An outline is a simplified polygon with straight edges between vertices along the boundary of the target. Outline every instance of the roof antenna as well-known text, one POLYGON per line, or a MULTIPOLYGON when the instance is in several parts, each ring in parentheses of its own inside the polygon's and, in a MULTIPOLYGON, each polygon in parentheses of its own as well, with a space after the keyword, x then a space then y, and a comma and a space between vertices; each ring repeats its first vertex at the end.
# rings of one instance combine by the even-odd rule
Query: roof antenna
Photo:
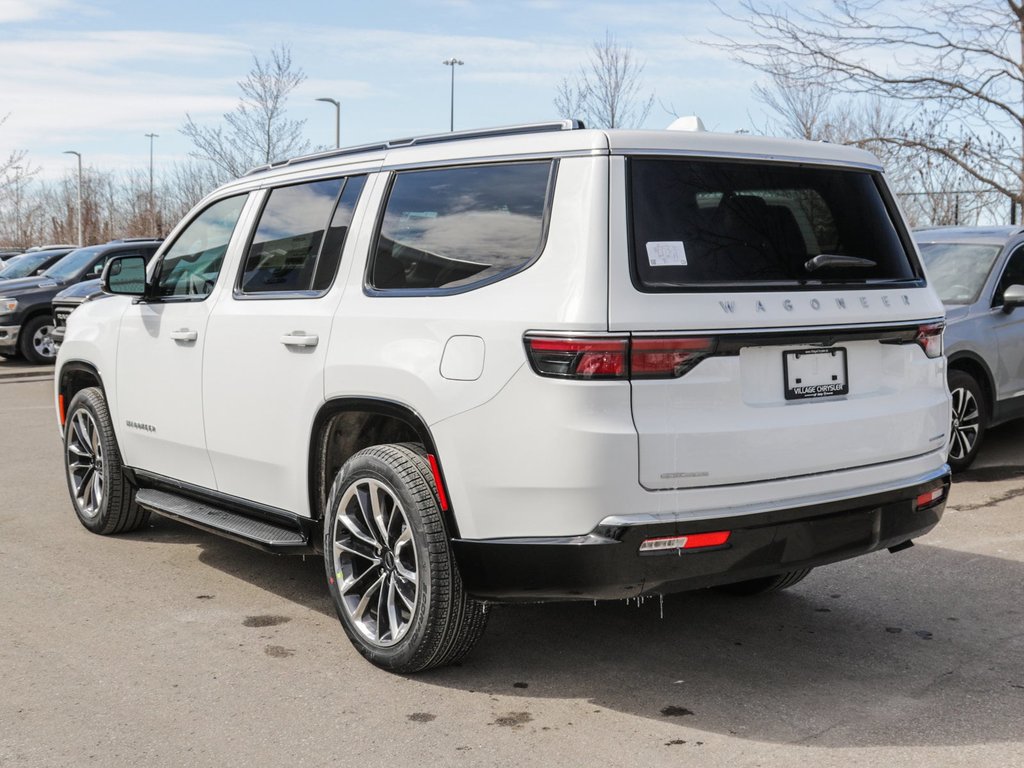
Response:
POLYGON ((668 126, 668 130, 673 130, 697 132, 706 132, 706 129, 700 117, 696 115, 679 117, 668 126))

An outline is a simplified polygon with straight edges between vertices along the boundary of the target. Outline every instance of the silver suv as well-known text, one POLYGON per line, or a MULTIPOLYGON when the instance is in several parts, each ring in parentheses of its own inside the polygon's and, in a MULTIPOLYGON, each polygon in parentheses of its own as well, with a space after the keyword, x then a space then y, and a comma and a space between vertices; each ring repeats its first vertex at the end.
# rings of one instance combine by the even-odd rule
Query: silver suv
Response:
POLYGON ((954 472, 966 469, 976 458, 987 428, 1024 415, 1024 312, 1013 311, 1024 304, 1024 227, 947 227, 916 230, 914 236, 928 270, 931 282, 946 307, 946 327, 945 344, 948 361, 948 378, 952 399, 952 428, 948 461, 954 472))

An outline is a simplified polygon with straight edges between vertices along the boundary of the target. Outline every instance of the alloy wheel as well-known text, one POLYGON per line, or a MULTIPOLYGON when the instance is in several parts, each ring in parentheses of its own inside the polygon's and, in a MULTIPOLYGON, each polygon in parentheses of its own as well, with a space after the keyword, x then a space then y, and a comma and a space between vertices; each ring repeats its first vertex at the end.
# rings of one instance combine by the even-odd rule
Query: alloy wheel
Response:
POLYGON ((90 519, 95 518, 101 508, 104 492, 103 465, 103 455, 98 426, 91 413, 84 409, 79 409, 72 414, 70 428, 68 432, 66 452, 67 469, 73 490, 75 503, 83 516, 90 519))
POLYGON ((414 618, 418 594, 418 563, 409 521, 397 497, 387 485, 373 478, 360 478, 348 487, 341 499, 332 534, 333 564, 342 606, 354 626, 367 641, 380 647, 395 645, 408 631, 414 618))
POLYGON ((31 341, 32 347, 38 355, 48 360, 54 359, 57 353, 57 349, 52 337, 53 325, 44 325, 37 329, 33 335, 31 341))
POLYGON ((959 387, 951 391, 952 403, 952 418, 949 457, 955 460, 961 460, 969 456, 975 447, 979 436, 981 415, 978 403, 974 396, 967 388, 959 387))

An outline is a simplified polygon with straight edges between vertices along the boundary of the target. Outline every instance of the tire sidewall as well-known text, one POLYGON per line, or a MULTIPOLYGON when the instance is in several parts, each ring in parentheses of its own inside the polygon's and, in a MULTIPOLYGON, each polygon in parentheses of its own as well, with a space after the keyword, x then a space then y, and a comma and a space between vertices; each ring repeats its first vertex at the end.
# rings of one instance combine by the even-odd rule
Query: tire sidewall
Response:
POLYGON ((324 555, 329 590, 338 616, 347 635, 361 654, 375 665, 388 669, 401 669, 411 663, 428 633, 434 609, 434 581, 426 531, 420 510, 395 468, 372 456, 358 454, 351 458, 339 472, 333 484, 329 497, 324 534, 324 555), (383 483, 393 493, 402 505, 410 528, 417 561, 417 597, 415 610, 410 626, 404 636, 392 646, 380 647, 369 642, 352 623, 343 606, 334 565, 333 533, 338 515, 340 502, 351 485, 367 478, 383 483))
POLYGON ((39 329, 48 325, 52 325, 52 319, 45 316, 36 316, 27 321, 22 328, 20 338, 20 352, 22 357, 30 363, 39 365, 54 362, 56 356, 49 358, 38 354, 36 351, 32 342, 32 338, 39 329))
MULTIPOLYGON (((952 459, 947 450, 947 462, 954 472, 962 472, 969 468, 977 456, 988 426, 988 418, 987 414, 988 404, 987 399, 980 385, 972 375, 960 370, 954 370, 949 372, 947 379, 950 393, 958 389, 967 389, 975 399, 979 410, 978 432, 974 443, 969 453, 963 459, 952 459)), ((950 427, 950 437, 952 446, 953 428, 951 420, 950 427)))
POLYGON ((108 437, 112 432, 108 414, 102 396, 96 390, 88 389, 81 391, 74 396, 66 412, 63 447, 64 455, 64 473, 66 482, 76 515, 84 527, 95 533, 106 533, 110 524, 112 495, 114 491, 115 474, 120 472, 120 463, 117 458, 117 447, 108 437), (102 474, 104 493, 96 515, 88 518, 81 512, 68 468, 68 442, 73 426, 73 416, 80 410, 86 410, 95 421, 104 456, 102 474))

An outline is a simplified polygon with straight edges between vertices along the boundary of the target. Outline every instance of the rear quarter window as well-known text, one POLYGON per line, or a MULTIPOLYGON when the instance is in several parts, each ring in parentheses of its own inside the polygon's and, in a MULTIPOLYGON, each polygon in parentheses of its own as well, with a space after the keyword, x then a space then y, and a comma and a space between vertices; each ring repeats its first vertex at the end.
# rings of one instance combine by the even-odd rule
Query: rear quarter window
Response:
POLYGON ((674 290, 805 285, 814 287, 914 281, 920 278, 897 229, 876 175, 869 171, 766 163, 674 158, 634 158, 629 161, 629 201, 631 212, 631 244, 635 279, 640 290, 674 290), (820 254, 856 258, 852 260, 831 259, 826 266, 807 263, 820 254))
POLYGON ((542 251, 555 167, 554 160, 399 172, 394 176, 367 276, 367 287, 380 291, 423 292, 455 292, 498 280, 530 265, 542 251))

